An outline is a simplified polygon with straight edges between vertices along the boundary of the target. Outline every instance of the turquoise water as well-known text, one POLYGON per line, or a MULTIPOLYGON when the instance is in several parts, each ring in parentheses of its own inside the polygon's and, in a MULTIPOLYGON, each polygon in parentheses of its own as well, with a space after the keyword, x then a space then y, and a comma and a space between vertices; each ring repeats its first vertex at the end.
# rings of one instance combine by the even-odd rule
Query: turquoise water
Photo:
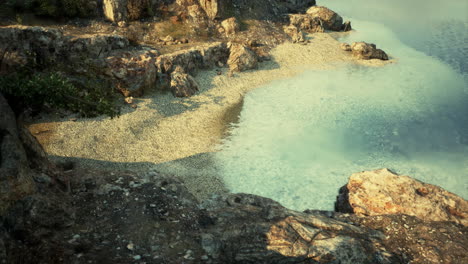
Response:
MULTIPOLYGON (((363 41, 372 42, 389 53, 398 62, 381 68, 344 65, 334 70, 320 71, 308 71, 292 79, 275 82, 251 92, 246 96, 239 123, 233 124, 232 135, 223 142, 221 149, 214 157, 226 185, 234 192, 252 193, 272 198, 291 208, 301 210, 309 208, 331 210, 339 189, 352 173, 386 167, 402 174, 406 174, 426 182, 439 185, 466 198, 468 197, 468 89, 465 66, 468 52, 464 46, 468 29, 465 16, 451 15, 449 24, 443 15, 434 20, 430 11, 423 17, 418 17, 420 10, 414 3, 408 6, 404 1, 392 1, 392 5, 372 4, 372 1, 359 0, 351 1, 328 0, 325 4, 351 20, 356 30, 344 42, 363 41), (430 33, 420 30, 429 24, 434 26, 430 33), (367 5, 375 10, 365 11, 356 7, 367 5)), ((446 12, 460 8, 457 3, 451 8, 437 12, 446 12)))

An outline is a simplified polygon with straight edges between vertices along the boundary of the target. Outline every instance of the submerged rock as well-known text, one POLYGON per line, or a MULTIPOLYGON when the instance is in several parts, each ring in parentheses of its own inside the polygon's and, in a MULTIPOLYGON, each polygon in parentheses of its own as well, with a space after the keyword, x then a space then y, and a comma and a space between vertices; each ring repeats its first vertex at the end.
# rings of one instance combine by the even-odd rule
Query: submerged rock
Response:
POLYGON ((350 178, 348 184, 342 187, 336 203, 336 210, 339 212, 353 213, 360 216, 368 216, 394 214, 403 214, 415 216, 425 221, 450 221, 465 225, 468 225, 468 201, 435 185, 427 184, 411 178, 407 176, 400 176, 386 169, 369 171, 353 174, 350 178))
POLYGON ((102 34, 78 36, 66 36, 60 30, 41 27, 19 26, 12 26, 0 28, 0 49, 2 52, 2 67, 0 71, 5 72, 11 72, 22 66, 45 68, 59 64, 63 64, 71 68, 79 68, 90 61, 105 58, 111 52, 115 50, 124 49, 129 46, 129 42, 126 38, 115 35, 102 35, 102 34))

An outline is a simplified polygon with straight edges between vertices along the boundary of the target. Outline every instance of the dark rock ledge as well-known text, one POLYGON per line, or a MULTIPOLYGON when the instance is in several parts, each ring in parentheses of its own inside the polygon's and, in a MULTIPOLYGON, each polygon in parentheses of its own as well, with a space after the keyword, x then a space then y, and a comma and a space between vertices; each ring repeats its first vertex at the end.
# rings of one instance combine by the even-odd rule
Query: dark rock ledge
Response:
POLYGON ((17 121, 5 99, 0 94, 0 220, 0 263, 7 263, 393 263, 468 263, 467 248, 468 243, 467 224, 468 202, 463 199, 436 186, 420 182, 406 176, 399 176, 385 169, 354 174, 340 191, 335 212, 307 210, 303 212, 290 210, 270 199, 248 194, 226 194, 201 202, 197 201, 177 177, 150 171, 144 174, 73 169, 69 166, 58 167, 48 161, 38 143, 17 121))

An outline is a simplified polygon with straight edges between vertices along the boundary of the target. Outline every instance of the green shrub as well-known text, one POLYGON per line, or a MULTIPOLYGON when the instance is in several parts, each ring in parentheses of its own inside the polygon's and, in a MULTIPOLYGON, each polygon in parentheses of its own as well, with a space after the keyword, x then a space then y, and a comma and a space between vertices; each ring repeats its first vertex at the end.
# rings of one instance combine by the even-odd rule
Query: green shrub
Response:
POLYGON ((45 105, 55 108, 68 110, 79 113, 83 116, 89 117, 104 114, 113 117, 120 113, 114 103, 115 99, 115 95, 112 91, 108 91, 95 82, 89 81, 82 87, 78 88, 77 85, 72 84, 70 80, 57 73, 36 73, 32 74, 24 73, 15 73, 8 75, 0 76, 0 92, 7 96, 15 99, 14 101, 19 102, 24 106, 31 107, 32 109, 39 110, 45 105))

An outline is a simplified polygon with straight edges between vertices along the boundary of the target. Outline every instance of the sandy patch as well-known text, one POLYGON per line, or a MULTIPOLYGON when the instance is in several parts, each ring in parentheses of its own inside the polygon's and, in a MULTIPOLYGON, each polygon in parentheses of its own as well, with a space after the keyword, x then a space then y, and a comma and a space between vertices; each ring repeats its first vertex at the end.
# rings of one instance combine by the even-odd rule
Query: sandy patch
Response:
MULTIPOLYGON (((73 158, 80 166, 119 169, 144 170, 155 167, 162 172, 177 174, 186 180, 191 190, 202 198, 212 193, 217 193, 225 190, 214 169, 210 169, 196 175, 194 171, 197 167, 209 163, 209 154, 193 155, 215 151, 216 146, 228 131, 229 123, 236 121, 242 107, 243 96, 249 91, 273 81, 292 77, 308 69, 325 69, 334 67, 338 64, 355 62, 351 55, 339 49, 339 42, 327 34, 313 34, 310 43, 306 45, 288 43, 280 45, 271 51, 273 60, 261 63, 259 69, 238 74, 233 77, 227 77, 227 69, 223 69, 223 75, 217 75, 215 70, 200 71, 195 77, 202 91, 190 98, 175 98, 168 92, 154 92, 136 100, 138 108, 124 107, 121 117, 112 119, 108 118, 80 119, 76 121, 60 120, 45 120, 31 126, 30 130, 43 131, 44 135, 38 137, 48 153, 53 157, 59 159, 64 157, 73 158)), ((367 66, 375 62, 366 62, 367 66)))

